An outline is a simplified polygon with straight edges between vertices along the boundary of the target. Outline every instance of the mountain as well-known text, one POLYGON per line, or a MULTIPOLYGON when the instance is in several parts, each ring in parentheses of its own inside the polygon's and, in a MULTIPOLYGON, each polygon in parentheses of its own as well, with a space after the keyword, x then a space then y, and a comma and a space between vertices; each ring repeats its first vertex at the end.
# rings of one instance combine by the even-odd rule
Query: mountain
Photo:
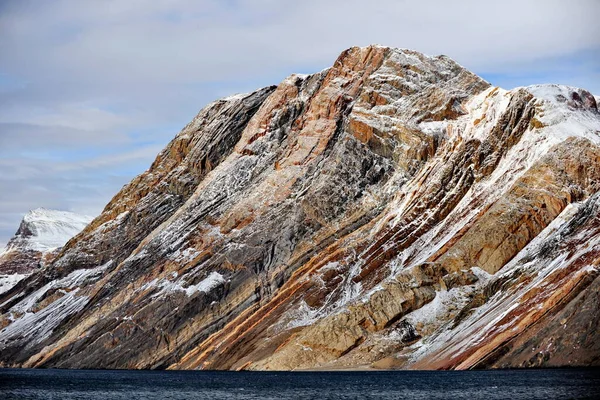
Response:
POLYGON ((432 57, 408 50, 371 46, 345 50, 329 69, 310 75, 291 75, 278 85, 215 101, 204 108, 157 157, 150 169, 126 185, 79 235, 67 244, 53 262, 0 296, 0 359, 3 366, 76 368, 271 369, 409 368, 450 369, 600 365, 599 314, 600 212, 600 116, 595 98, 586 90, 558 85, 539 85, 509 90, 494 87, 445 56, 432 57))
POLYGON ((70 239, 82 230, 94 218, 65 211, 51 210, 40 208, 28 212, 21 221, 19 228, 14 236, 8 243, 5 249, 0 252, 0 293, 7 291, 20 280, 41 267, 50 263, 57 255, 61 247, 70 239))

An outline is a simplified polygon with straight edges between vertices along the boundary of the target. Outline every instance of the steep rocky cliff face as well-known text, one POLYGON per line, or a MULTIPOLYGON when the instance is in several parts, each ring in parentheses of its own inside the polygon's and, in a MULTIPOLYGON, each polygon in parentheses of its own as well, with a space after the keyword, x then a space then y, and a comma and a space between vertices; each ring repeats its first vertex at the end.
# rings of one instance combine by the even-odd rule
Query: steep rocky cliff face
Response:
POLYGON ((277 86, 216 101, 205 108, 160 154, 149 170, 124 187, 86 229, 67 244, 53 262, 0 297, 0 360, 4 366, 80 368, 262 369, 360 368, 485 368, 600 364, 598 300, 600 249, 600 117, 595 98, 585 90, 557 85, 534 86, 507 91, 491 85, 444 56, 431 57, 412 51, 372 46, 345 50, 329 69, 308 76, 292 75, 277 86))
POLYGON ((39 208, 28 212, 23 218, 17 231, 7 244, 6 248, 0 251, 0 293, 6 292, 20 280, 37 270, 51 263, 58 254, 61 247, 84 228, 93 218, 88 216, 62 211, 39 208))

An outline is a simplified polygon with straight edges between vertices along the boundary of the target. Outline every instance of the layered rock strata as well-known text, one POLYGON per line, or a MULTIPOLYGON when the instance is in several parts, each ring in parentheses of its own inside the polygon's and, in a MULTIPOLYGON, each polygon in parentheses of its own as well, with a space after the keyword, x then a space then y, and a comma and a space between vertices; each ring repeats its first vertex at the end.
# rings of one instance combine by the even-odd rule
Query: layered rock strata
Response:
POLYGON ((582 365, 599 365, 598 302, 600 151, 600 117, 595 98, 586 90, 556 85, 531 86, 508 91, 494 87, 445 56, 430 57, 413 51, 374 46, 345 50, 330 68, 313 75, 292 75, 278 85, 216 101, 208 106, 161 152, 149 170, 124 187, 86 229, 67 244, 53 262, 0 297, 0 360, 4 366, 78 368, 268 369, 409 368, 442 369, 582 365))

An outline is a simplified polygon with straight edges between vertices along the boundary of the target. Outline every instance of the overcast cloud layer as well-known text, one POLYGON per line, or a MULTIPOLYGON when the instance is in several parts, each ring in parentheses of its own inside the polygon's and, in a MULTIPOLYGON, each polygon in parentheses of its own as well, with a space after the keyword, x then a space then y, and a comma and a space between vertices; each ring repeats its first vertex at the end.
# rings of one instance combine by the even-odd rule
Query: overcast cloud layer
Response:
POLYGON ((276 83, 292 72, 312 73, 331 65, 341 50, 356 45, 380 44, 413 49, 429 54, 446 54, 493 83, 506 88, 537 83, 554 82, 583 87, 600 95, 600 1, 588 0, 425 1, 277 0, 235 1, 151 0, 63 1, 4 0, 0 4, 0 247, 14 233, 23 214, 29 209, 43 206, 96 215, 116 192, 135 175, 146 169, 160 149, 209 101, 222 96, 276 83))

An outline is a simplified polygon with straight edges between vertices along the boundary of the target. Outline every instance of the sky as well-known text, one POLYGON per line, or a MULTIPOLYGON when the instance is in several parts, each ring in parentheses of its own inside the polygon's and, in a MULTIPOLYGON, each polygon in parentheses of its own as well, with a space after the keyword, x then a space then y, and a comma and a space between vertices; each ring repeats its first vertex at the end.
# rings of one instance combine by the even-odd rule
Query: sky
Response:
POLYGON ((501 1, 367 0, 102 0, 0 0, 0 247, 14 234, 24 213, 38 207, 66 210, 96 216, 125 183, 148 168, 157 154, 204 105, 217 98, 277 83, 292 73, 314 73, 331 65, 340 52, 349 47, 374 44, 413 49, 430 55, 445 54, 492 83, 505 89, 539 83, 558 83, 582 87, 600 96, 600 0, 505 0, 501 1))

